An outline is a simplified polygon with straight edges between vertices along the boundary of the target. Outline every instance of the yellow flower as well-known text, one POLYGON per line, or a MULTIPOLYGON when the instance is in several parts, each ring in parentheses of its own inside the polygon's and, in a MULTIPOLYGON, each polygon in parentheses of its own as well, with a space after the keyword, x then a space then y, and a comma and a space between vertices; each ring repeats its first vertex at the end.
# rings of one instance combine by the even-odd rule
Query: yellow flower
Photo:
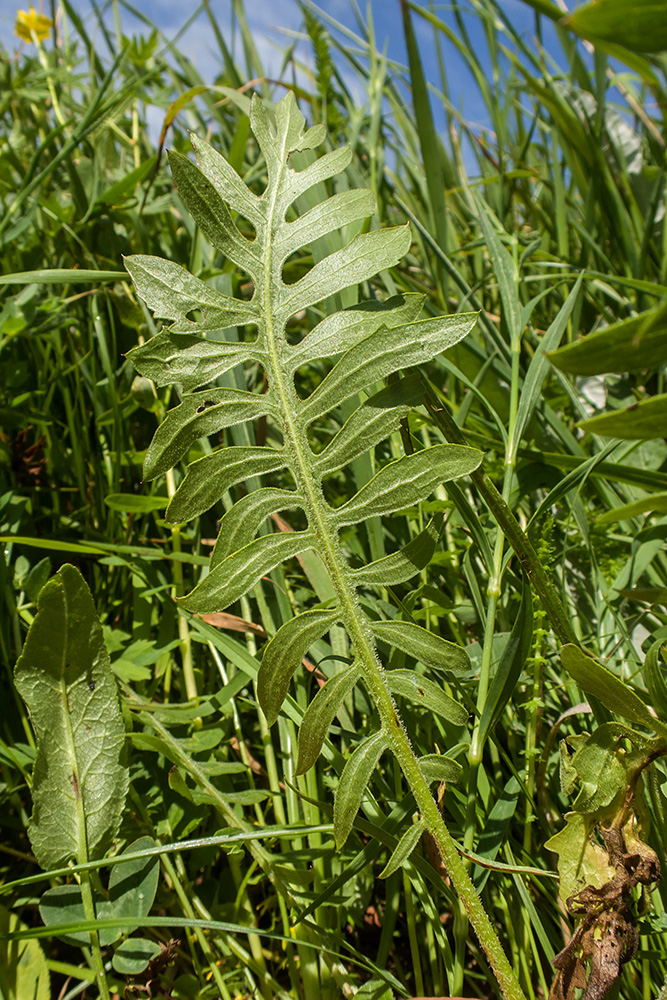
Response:
POLYGON ((31 4, 29 13, 18 9, 15 27, 15 34, 23 40, 28 42, 32 41, 32 33, 34 33, 40 42, 48 36, 53 25, 52 19, 36 12, 34 6, 31 4))

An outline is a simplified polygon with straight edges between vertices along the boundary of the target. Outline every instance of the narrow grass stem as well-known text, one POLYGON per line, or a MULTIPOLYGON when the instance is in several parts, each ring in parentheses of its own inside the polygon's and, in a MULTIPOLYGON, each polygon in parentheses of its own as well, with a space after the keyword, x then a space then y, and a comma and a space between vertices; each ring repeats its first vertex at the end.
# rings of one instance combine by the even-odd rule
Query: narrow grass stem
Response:
MULTIPOLYGON (((99 933, 95 930, 90 930, 90 937, 92 961, 101 997, 105 1000, 111 1000, 110 993, 100 947, 99 933)), ((94 922, 96 918, 95 906, 93 898, 91 874, 84 871, 81 875, 81 891, 83 907, 86 920, 94 922)), ((87 857, 83 858, 76 857, 79 863, 86 863, 87 857)))
MULTIPOLYGON (((480 468, 471 473, 471 478, 480 495, 487 505, 520 561, 523 569, 541 600, 557 639, 562 644, 569 643, 580 644, 564 606, 554 586, 543 566, 532 543, 520 525, 507 503, 486 473, 480 468)), ((465 437, 438 398, 429 383, 425 382, 427 393, 427 409, 446 439, 454 443, 466 444, 465 437)))
MULTIPOLYGON (((187 620, 182 614, 178 613, 178 628, 180 643, 179 648, 180 650, 186 696, 190 700, 196 699, 198 694, 193 662, 191 637, 187 620)), ((173 563, 173 581, 172 596, 176 598, 182 596, 184 592, 182 564, 176 558, 173 563)), ((171 530, 172 549, 175 554, 181 554, 181 533, 180 528, 177 524, 171 530)), ((169 470, 166 475, 167 491, 169 498, 173 497, 176 491, 173 470, 169 470)), ((169 694, 169 673, 165 679, 165 694, 169 694)))
POLYGON ((421 961, 421 952, 417 929, 417 922, 413 896, 410 881, 404 869, 403 872, 403 882, 406 910, 406 918, 411 956, 414 975, 416 993, 420 995, 424 994, 424 982, 421 961))
MULTIPOLYGON (((195 918, 195 910, 182 884, 181 879, 174 865, 168 856, 162 855, 161 862, 164 870, 178 898, 183 913, 186 917, 195 918)), ((231 1000, 231 996, 226 986, 206 937, 200 928, 195 928, 194 933, 211 972, 222 1000, 231 1000)))
POLYGON ((36 47, 40 63, 44 70, 55 116, 59 124, 63 126, 66 124, 55 89, 52 76, 51 69, 48 62, 48 58, 43 46, 35 31, 31 31, 32 40, 36 47))

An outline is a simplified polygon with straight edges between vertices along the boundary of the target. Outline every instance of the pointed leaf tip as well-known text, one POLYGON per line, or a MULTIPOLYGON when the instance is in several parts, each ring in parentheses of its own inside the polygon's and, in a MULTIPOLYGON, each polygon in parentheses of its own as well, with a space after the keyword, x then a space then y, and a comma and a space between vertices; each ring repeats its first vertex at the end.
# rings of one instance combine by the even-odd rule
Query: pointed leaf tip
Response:
POLYGON ((318 609, 302 613, 284 624, 266 646, 257 678, 257 690, 259 702, 270 726, 276 721, 288 689, 292 674, 302 661, 311 645, 323 636, 339 618, 339 611, 325 611, 318 609))
POLYGON ((363 741, 350 756, 345 766, 335 795, 333 820, 336 845, 339 850, 343 847, 350 833, 364 794, 377 764, 389 741, 385 732, 381 730, 363 741))

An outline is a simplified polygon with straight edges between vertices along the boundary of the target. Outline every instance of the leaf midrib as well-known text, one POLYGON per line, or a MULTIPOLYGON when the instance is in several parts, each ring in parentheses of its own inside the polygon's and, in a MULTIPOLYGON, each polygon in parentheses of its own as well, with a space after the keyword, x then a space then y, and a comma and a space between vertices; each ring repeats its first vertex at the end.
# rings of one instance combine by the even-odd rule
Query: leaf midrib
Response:
POLYGON ((278 159, 279 166, 268 204, 266 234, 263 259, 264 275, 263 289, 266 341, 271 376, 282 413, 285 436, 291 448, 295 462, 294 474, 305 501, 307 514, 317 534, 322 555, 341 606, 341 615, 359 654, 367 665, 366 674, 375 673, 379 682, 378 696, 390 697, 382 682, 381 669, 377 656, 357 613, 354 597, 346 578, 345 570, 338 547, 332 520, 328 515, 316 485, 319 481, 314 463, 309 461, 309 447, 293 404, 288 377, 282 368, 273 318, 283 303, 279 300, 274 302, 273 289, 282 283, 279 258, 273 258, 273 234, 276 221, 276 205, 287 166, 286 132, 284 135, 278 159))
POLYGON ((63 585, 62 589, 64 628, 64 637, 59 684, 59 689, 63 715, 66 744, 66 751, 70 764, 68 780, 73 786, 75 809, 76 839, 76 855, 77 864, 85 864, 88 860, 88 847, 82 784, 80 776, 74 734, 71 723, 70 702, 66 679, 69 639, 69 609, 66 589, 63 585))

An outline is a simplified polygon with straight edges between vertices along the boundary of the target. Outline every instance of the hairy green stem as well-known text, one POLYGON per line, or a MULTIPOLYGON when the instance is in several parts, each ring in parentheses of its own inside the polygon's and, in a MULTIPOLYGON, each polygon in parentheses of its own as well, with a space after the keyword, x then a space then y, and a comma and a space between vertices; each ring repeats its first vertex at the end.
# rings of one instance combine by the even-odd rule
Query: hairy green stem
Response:
MULTIPOLYGON (((381 724, 413 795, 428 831, 435 840, 452 882, 463 903, 471 923, 507 1000, 525 1000, 523 992, 461 858, 425 779, 404 727, 397 713, 368 624, 357 604, 356 591, 348 580, 348 573, 330 508, 326 504, 318 482, 314 475, 306 433, 298 418, 298 403, 291 378, 285 372, 281 363, 279 339, 282 331, 273 318, 279 313, 279 303, 274 300, 274 290, 280 287, 282 279, 281 262, 274 253, 272 237, 279 223, 276 201, 280 185, 278 178, 268 199, 263 258, 264 266, 262 296, 268 364, 267 375, 281 412, 285 445, 293 457, 293 473, 303 498, 308 519, 318 538, 320 553, 326 565, 339 602, 342 621, 354 646, 368 690, 378 710, 381 724)), ((279 161, 284 171, 287 160, 287 149, 283 148, 279 161)))

